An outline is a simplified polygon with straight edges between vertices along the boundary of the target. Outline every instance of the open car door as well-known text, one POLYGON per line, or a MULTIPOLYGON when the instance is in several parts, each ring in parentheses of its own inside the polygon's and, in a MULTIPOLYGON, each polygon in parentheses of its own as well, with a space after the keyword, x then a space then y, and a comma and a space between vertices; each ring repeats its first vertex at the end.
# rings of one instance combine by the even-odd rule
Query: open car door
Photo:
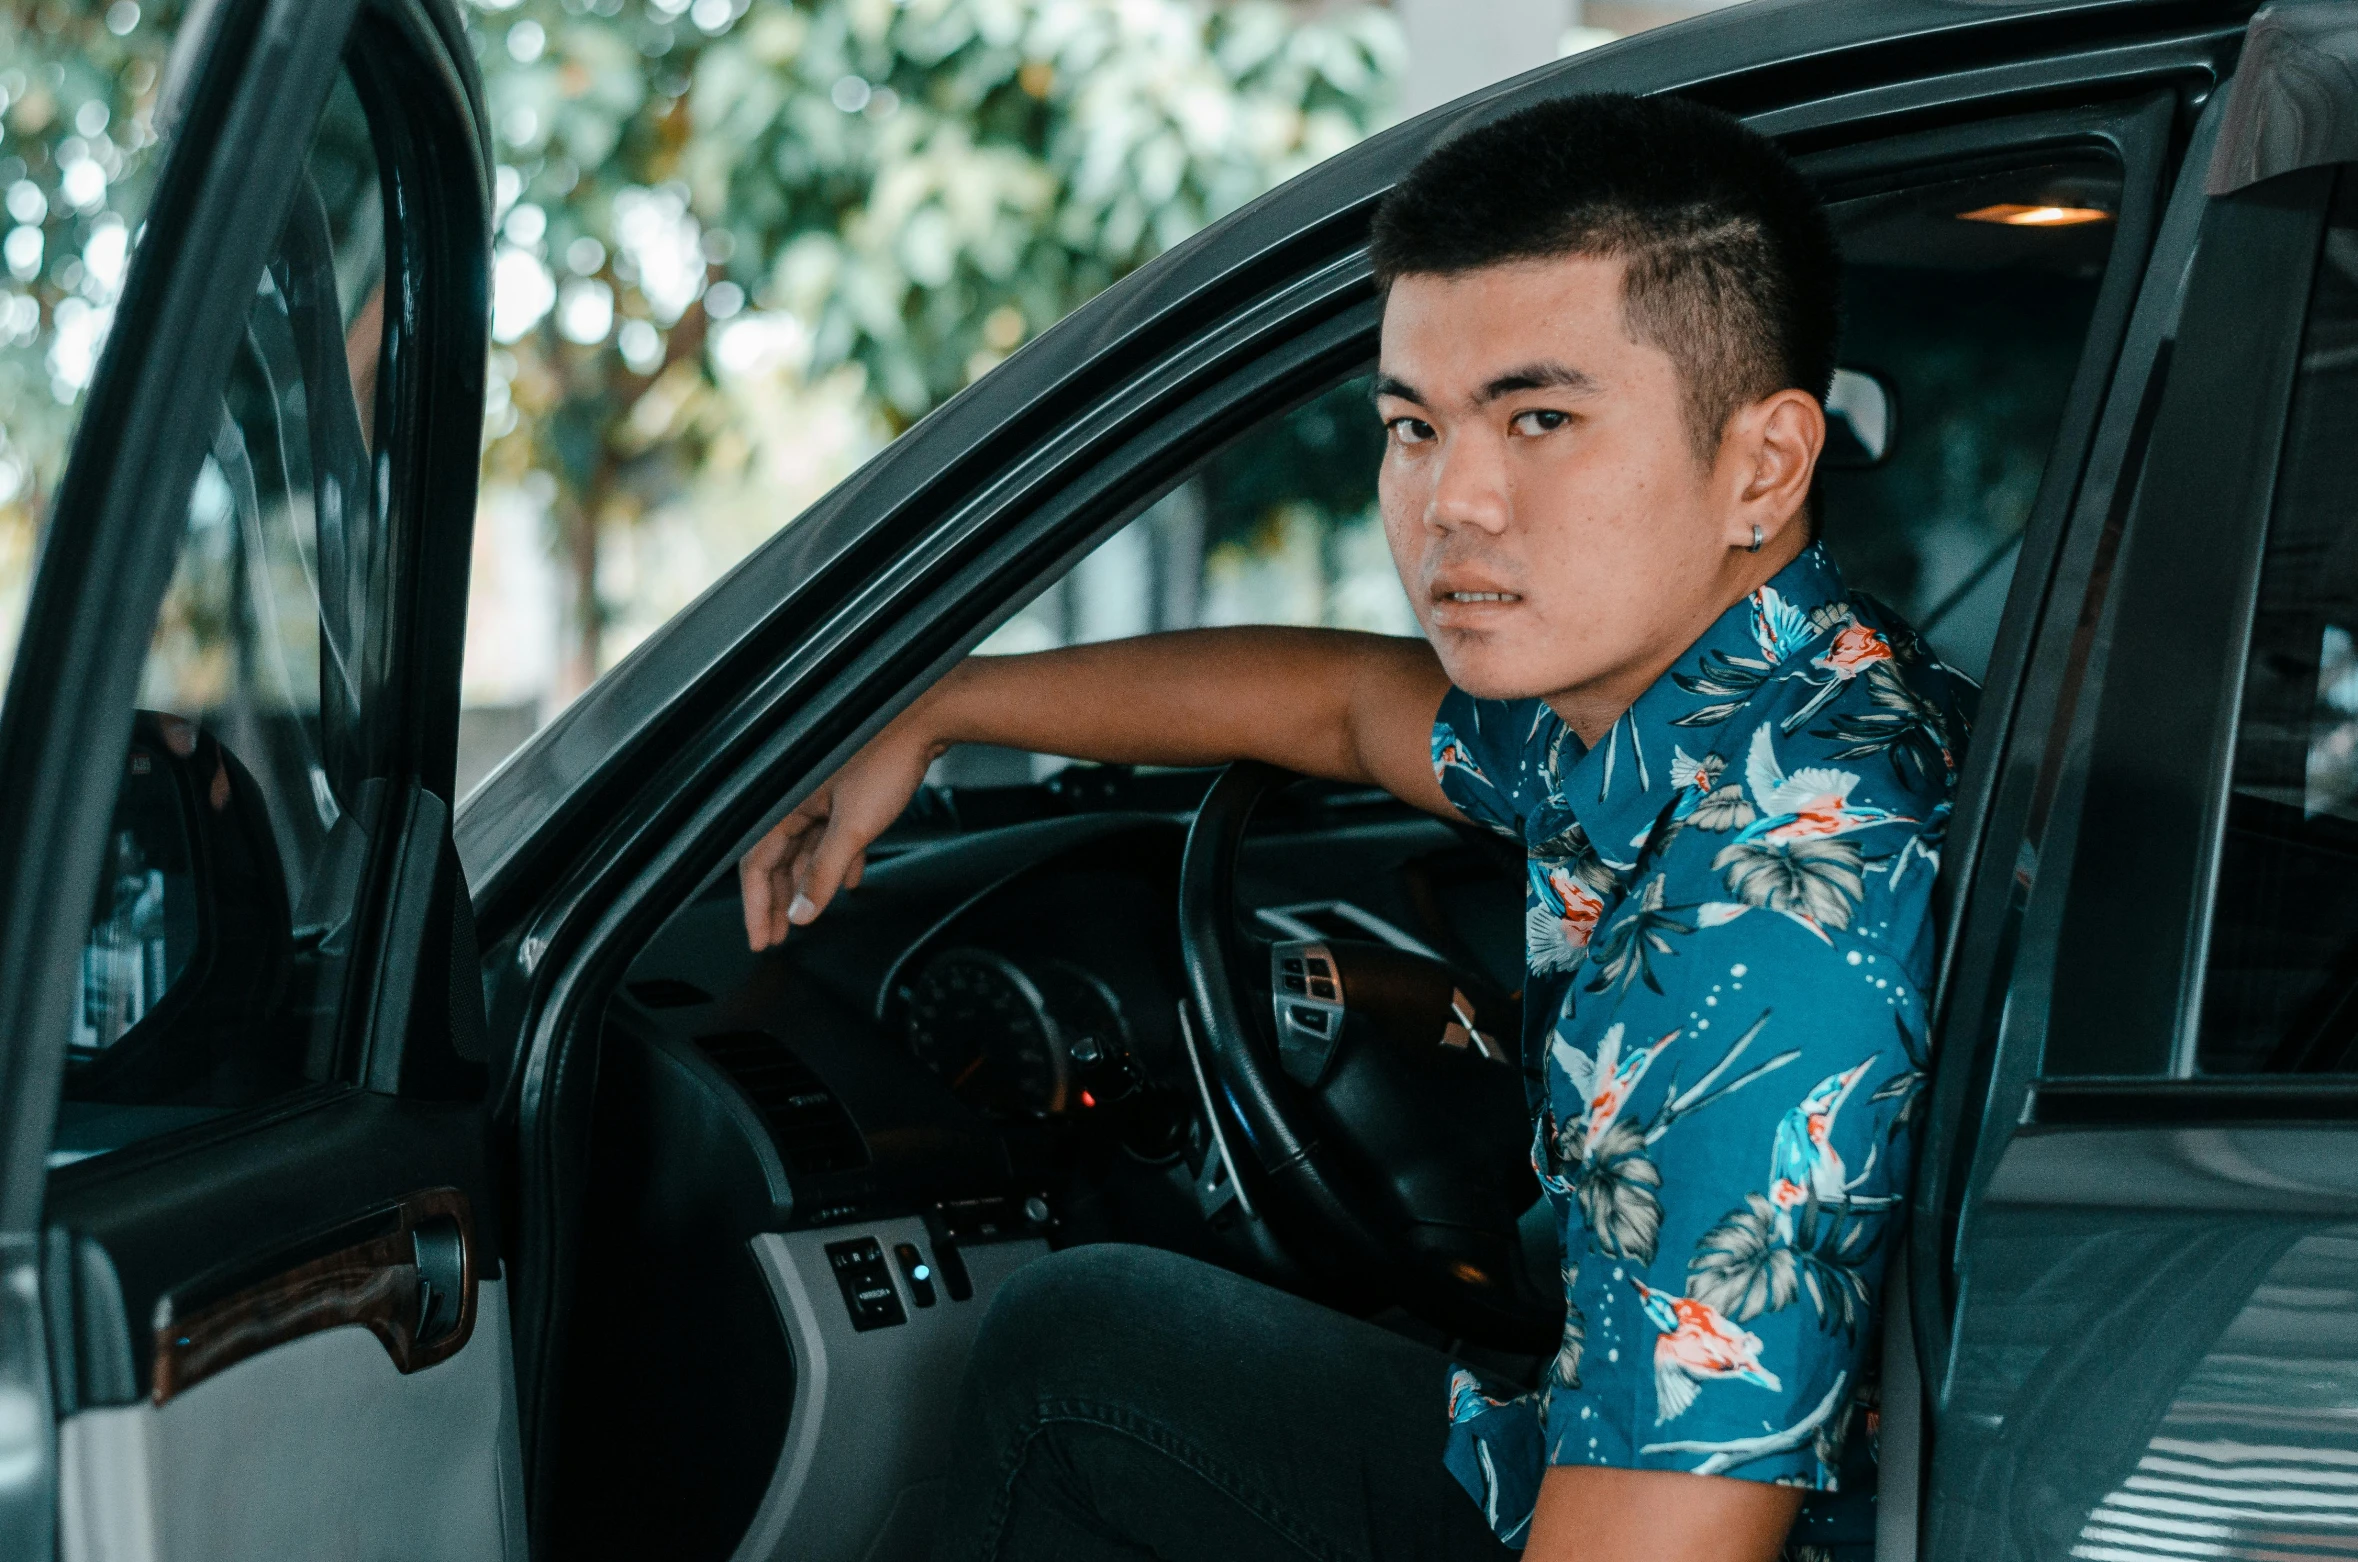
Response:
POLYGON ((490 174, 478 90, 457 14, 442 0, 219 0, 193 8, 167 74, 157 121, 169 147, 44 547, 0 722, 0 1200, 0 1553, 12 1558, 503 1557, 524 1553, 513 1374, 483 1113, 485 1032, 471 918, 448 824, 485 346, 490 174))
POLYGON ((1926 1549, 1940 1559, 2344 1556, 2358 1539, 2358 894, 2358 537, 2347 466, 2358 410, 2358 5, 2273 7, 2253 20, 2236 73, 2195 127, 2050 590, 1963 910, 1914 1234, 1915 1300, 1932 1426, 1926 1549))

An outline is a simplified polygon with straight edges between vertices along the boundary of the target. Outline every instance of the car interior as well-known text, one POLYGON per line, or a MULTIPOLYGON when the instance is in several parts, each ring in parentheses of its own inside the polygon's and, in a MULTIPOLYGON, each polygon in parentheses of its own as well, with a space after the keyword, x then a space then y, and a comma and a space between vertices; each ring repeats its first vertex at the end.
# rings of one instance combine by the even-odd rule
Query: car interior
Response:
MULTIPOLYGON (((1179 905, 1189 826, 1215 774, 1065 763, 1056 756, 953 750, 872 855, 865 881, 778 951, 747 952, 733 874, 717 877, 645 942, 606 1016, 591 1144, 583 1270, 563 1368, 557 1546, 649 1544, 681 1557, 888 1557, 918 1554, 938 1503, 961 1359, 996 1285, 1051 1249, 1104 1240, 1156 1244, 1290 1288, 1444 1348, 1503 1381, 1536 1382, 1550 1333, 1434 1307, 1416 1287, 1306 1259, 1253 1199, 1190 1020, 1179 905)), ((2120 207, 2121 169, 2104 154, 2079 151, 1857 175, 1826 190, 1846 257, 1844 357, 1819 493, 1822 538, 1854 586, 1894 606, 1950 665, 1978 678, 1988 663, 2022 534, 2087 333, 2120 207)), ((1200 624, 1292 621, 1414 632, 1373 511, 1378 429, 1363 367, 1225 446, 1031 601, 1010 604, 985 653, 1200 624)), ((1475 1037, 1519 1035, 1521 863, 1511 844, 1363 790, 1304 781, 1270 788, 1242 840, 1233 896, 1255 1024, 1274 1037, 1291 995, 1315 998, 1320 971, 1282 966, 1286 949, 1405 953, 1444 966, 1485 1010, 1475 1037)), ((1857 1538, 1868 1479, 1807 1510, 1801 1538, 1857 1538)), ((1514 1264, 1553 1276, 1552 1234, 1525 1220, 1514 1264)), ((1526 1172, 1513 1208, 1537 1199, 1526 1172)))

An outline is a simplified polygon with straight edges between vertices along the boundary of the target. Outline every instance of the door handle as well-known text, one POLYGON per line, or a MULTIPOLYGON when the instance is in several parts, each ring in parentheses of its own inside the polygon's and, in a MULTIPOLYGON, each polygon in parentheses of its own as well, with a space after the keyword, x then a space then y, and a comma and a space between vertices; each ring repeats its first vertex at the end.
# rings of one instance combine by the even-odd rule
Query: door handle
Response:
POLYGON ((359 1324, 377 1337, 400 1372, 409 1374, 447 1359, 468 1342, 475 1319, 478 1264, 471 1209, 463 1191, 440 1187, 412 1194, 249 1258, 216 1268, 165 1295, 157 1306, 150 1397, 160 1405, 196 1383, 277 1345, 332 1328, 359 1324))
POLYGON ((413 1332, 417 1344, 424 1345, 439 1340, 458 1325, 462 1308, 467 1300, 467 1235, 454 1215, 432 1215, 420 1221, 410 1232, 417 1283, 417 1317, 413 1332))

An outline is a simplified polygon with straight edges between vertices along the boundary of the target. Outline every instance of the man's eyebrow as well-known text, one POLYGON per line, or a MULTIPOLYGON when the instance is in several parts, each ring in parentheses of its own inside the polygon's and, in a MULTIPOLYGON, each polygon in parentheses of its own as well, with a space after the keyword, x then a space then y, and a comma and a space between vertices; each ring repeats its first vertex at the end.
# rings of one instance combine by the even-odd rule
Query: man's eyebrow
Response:
POLYGON ((1562 389, 1578 394, 1594 392, 1599 388, 1595 379, 1575 368, 1552 361, 1544 361, 1518 367, 1490 380, 1477 395, 1477 403, 1487 403, 1508 395, 1529 390, 1562 389))
POLYGON ((1387 396, 1419 404, 1423 404, 1423 398, 1416 390, 1405 382, 1388 374, 1377 374, 1371 389, 1371 400, 1379 400, 1387 396))

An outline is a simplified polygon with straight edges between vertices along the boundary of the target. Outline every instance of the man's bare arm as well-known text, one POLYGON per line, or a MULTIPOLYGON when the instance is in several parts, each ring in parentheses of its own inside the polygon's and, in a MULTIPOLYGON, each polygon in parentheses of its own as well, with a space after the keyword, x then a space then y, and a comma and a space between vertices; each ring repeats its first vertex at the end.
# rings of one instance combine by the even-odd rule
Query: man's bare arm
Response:
POLYGON ((1798 1489, 1731 1478, 1671 1471, 1564 1465, 1545 1471, 1524 1562, 1775 1562, 1804 1496, 1798 1489))
POLYGON ((1428 734, 1448 679, 1424 641, 1332 630, 1247 627, 1176 632, 1022 656, 970 658, 927 692, 746 854, 739 866, 748 938, 760 950, 818 916, 840 888, 858 883, 866 848, 903 810, 933 759, 957 743, 985 743, 1106 763, 1201 765, 1253 758, 1332 780, 1379 786, 1428 812, 1454 814, 1430 768, 1428 734))

